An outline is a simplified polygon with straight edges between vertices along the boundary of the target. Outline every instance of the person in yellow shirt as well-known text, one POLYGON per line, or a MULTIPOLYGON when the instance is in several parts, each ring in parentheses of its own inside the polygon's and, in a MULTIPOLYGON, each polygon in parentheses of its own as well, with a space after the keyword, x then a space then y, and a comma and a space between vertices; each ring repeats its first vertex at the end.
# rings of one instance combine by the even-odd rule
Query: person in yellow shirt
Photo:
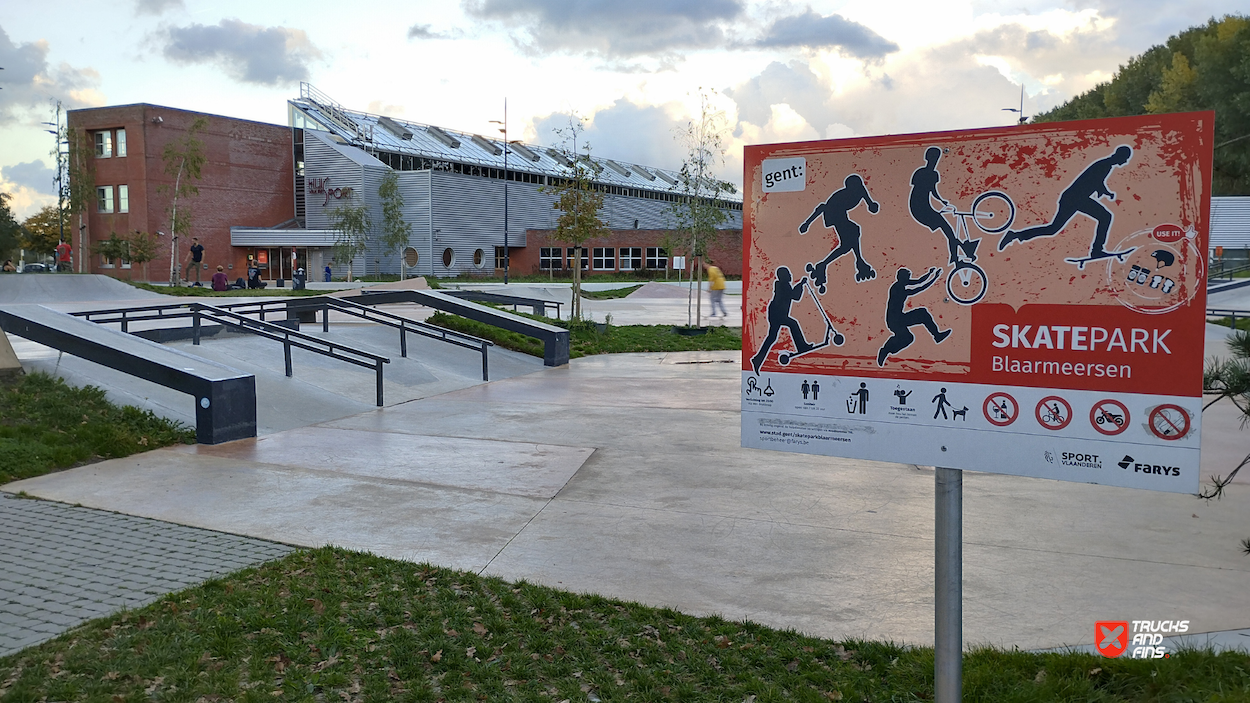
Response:
POLYGON ((722 317, 727 317, 727 313, 723 301, 724 292, 726 287, 726 280, 721 270, 709 259, 704 259, 704 266, 708 277, 711 300, 711 310, 710 317, 715 317, 717 307, 719 306, 722 317))

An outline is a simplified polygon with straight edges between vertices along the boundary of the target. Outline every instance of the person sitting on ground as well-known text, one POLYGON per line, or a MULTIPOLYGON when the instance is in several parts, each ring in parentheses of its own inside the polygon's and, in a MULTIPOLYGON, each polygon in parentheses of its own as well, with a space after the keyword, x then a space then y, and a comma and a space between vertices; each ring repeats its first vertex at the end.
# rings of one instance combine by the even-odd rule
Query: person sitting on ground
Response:
POLYGON ((6 259, 3 265, 3 272, 7 273, 16 272, 16 268, 11 259, 6 259))
POLYGON ((216 268, 216 272, 212 278, 211 284, 214 291, 226 291, 229 287, 229 283, 227 275, 224 272, 224 267, 219 264, 216 268))

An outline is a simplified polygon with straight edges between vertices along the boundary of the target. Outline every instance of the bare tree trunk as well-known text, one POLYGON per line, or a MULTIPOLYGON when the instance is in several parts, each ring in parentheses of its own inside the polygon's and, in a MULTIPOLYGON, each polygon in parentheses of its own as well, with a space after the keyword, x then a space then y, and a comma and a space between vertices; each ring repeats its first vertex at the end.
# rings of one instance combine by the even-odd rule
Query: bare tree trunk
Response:
POLYGON ((572 303, 573 315, 572 319, 581 320, 581 304, 580 300, 581 282, 581 265, 582 247, 575 247, 573 281, 573 301, 572 303))
POLYGON ((695 287, 696 295, 696 327, 701 327, 701 297, 702 269, 702 257, 700 256, 696 265, 696 283, 695 287))

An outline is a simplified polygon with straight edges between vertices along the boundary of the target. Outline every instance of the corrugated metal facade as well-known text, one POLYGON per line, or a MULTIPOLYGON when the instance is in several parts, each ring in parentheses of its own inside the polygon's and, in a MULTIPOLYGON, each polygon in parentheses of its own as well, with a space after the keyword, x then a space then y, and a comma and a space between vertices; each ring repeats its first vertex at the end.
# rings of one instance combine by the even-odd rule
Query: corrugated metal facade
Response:
POLYGON ((1213 252, 1216 246, 1222 246, 1226 250, 1250 250, 1250 197, 1244 196, 1234 197, 1212 197, 1211 202, 1211 220, 1209 244, 1213 252))
MULTIPOLYGON (((527 229, 554 229, 559 212, 554 209, 555 196, 541 191, 549 177, 536 172, 565 173, 549 153, 543 152, 542 159, 553 161, 544 165, 515 154, 508 167, 520 180, 503 180, 504 170, 489 170, 492 176, 449 170, 446 163, 429 169, 398 170, 405 221, 413 227, 408 245, 418 252, 418 265, 407 270, 412 274, 440 276, 492 272, 496 247, 504 246, 504 192, 506 183, 508 203, 508 246, 525 248, 527 229)), ((311 230, 330 230, 332 211, 341 204, 367 204, 376 229, 381 229, 382 211, 378 189, 385 174, 393 169, 368 152, 346 142, 359 136, 321 131, 317 122, 303 121, 296 128, 302 130, 304 146, 304 207, 306 226, 311 230)), ((667 229, 674 226, 673 203, 639 188, 640 183, 656 190, 667 183, 645 168, 620 164, 604 169, 597 180, 614 187, 605 194, 601 217, 610 229, 667 229)), ((435 141, 429 129, 413 128, 413 140, 403 140, 408 151, 419 146, 442 158, 442 151, 456 151, 458 159, 473 150, 471 162, 484 163, 498 158, 470 136, 453 134, 462 144, 453 149, 435 141)), ((374 236, 373 243, 357 261, 352 274, 399 273, 402 250, 385 256, 374 236)), ((727 227, 742 228, 741 209, 728 209, 727 227)), ((338 120, 357 119, 356 113, 334 113, 338 120)), ((288 243, 293 235, 284 235, 283 242, 288 243)), ((374 132, 374 139, 380 139, 383 132, 374 132)), ((538 146, 526 151, 538 154, 538 146)))

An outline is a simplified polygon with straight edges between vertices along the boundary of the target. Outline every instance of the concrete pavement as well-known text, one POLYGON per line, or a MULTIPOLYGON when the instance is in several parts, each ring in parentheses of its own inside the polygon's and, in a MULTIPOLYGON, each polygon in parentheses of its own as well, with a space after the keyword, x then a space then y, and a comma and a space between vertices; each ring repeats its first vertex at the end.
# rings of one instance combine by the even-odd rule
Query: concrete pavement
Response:
MULTIPOLYGON (((932 642, 933 471, 925 468, 739 449, 737 352, 623 355, 577 359, 572 364, 265 437, 223 445, 169 448, 11 484, 5 490, 297 545, 336 545, 677 608, 694 614, 716 613, 832 637, 869 637, 920 644, 932 642)), ((1250 522, 1250 495, 1207 504, 1189 496, 968 472, 965 478, 965 641, 1032 648, 1087 644, 1096 619, 1189 619, 1192 634, 1250 626, 1244 585, 1250 566, 1238 543, 1250 522)))

